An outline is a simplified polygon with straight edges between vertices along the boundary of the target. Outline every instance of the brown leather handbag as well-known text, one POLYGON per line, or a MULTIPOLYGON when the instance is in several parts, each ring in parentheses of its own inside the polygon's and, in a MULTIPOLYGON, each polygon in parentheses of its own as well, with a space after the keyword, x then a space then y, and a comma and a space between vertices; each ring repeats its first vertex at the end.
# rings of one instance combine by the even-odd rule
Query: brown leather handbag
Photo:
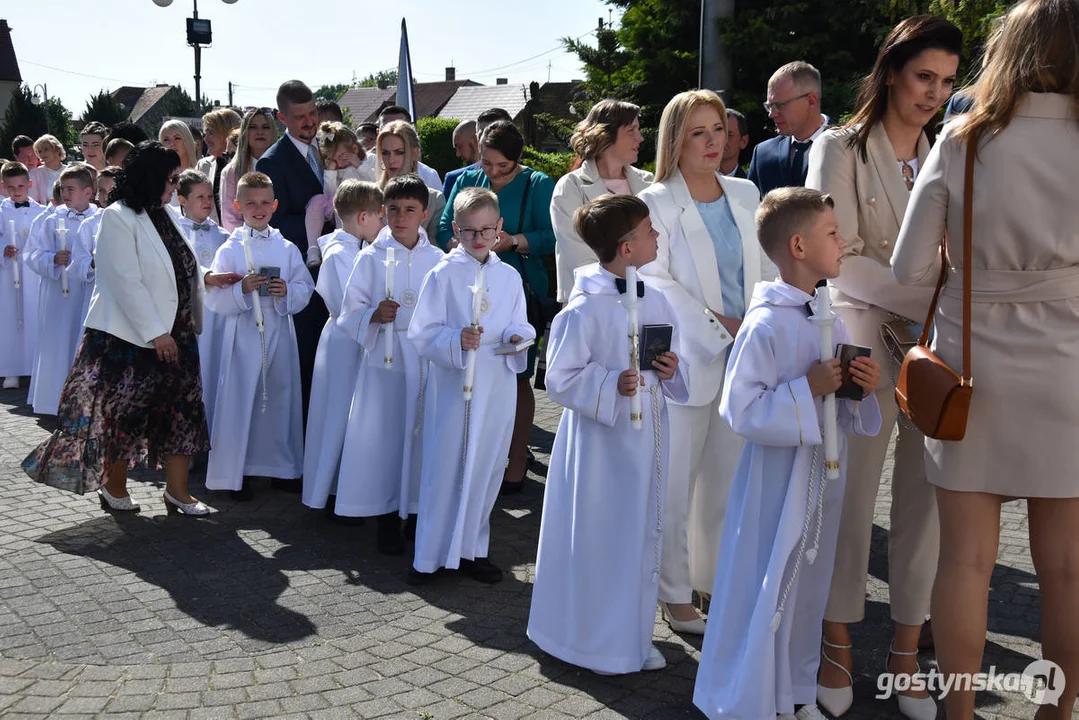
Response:
POLYGON ((948 272, 947 251, 947 238, 941 240, 941 271, 925 325, 917 344, 906 354, 898 375, 895 397, 900 410, 928 437, 940 440, 957 441, 964 438, 973 390, 973 379, 970 372, 971 280, 972 253, 973 177, 976 145, 968 142, 965 169, 963 244, 963 282, 962 377, 928 349, 928 340, 940 294, 948 272))

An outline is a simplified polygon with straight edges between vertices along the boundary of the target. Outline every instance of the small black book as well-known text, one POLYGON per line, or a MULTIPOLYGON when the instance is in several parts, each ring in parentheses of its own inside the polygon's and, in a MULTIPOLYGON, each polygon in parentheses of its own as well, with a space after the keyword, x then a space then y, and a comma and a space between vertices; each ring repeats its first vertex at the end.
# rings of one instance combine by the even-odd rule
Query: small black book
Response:
POLYGON ((654 370, 652 363, 662 354, 671 350, 673 334, 673 326, 669 324, 642 325, 639 341, 640 370, 654 370))
MULTIPOLYGON (((263 266, 259 268, 259 275, 268 279, 281 278, 281 268, 274 266, 263 266)), ((260 296, 269 296, 269 283, 259 286, 258 291, 260 296)))
POLYGON ((867 347, 841 343, 837 345, 835 356, 839 359, 842 373, 842 384, 835 394, 836 399, 847 399, 855 401, 862 401, 865 391, 855 382, 850 374, 850 363, 857 357, 871 357, 871 348, 867 347))

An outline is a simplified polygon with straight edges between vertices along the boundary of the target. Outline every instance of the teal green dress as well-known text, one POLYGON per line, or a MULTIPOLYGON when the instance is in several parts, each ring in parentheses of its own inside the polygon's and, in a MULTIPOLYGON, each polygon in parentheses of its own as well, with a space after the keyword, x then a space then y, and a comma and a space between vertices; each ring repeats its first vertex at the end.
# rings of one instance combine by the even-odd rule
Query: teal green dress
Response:
MULTIPOLYGON (((549 298, 549 285, 547 271, 541 256, 554 254, 555 248, 555 236, 550 212, 555 184, 546 174, 523 166, 521 172, 507 185, 497 192, 503 223, 503 230, 511 235, 525 234, 530 250, 526 256, 513 251, 498 253, 499 259, 517 269, 526 279, 538 298, 549 298), (522 224, 521 206, 527 186, 529 190, 522 224)), ((465 171, 458 178, 450 194, 437 231, 437 244, 444 250, 452 237, 453 203, 457 193, 463 188, 472 187, 490 188, 490 181, 482 169, 465 171)), ((521 377, 533 377, 535 364, 535 346, 530 350, 528 367, 521 377)), ((537 335, 542 334, 545 328, 536 328, 537 335)))

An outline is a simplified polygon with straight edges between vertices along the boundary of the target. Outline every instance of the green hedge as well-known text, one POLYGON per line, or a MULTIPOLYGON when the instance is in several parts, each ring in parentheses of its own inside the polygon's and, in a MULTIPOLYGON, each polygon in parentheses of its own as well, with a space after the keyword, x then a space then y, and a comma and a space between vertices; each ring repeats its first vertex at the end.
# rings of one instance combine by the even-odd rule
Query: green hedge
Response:
POLYGON ((556 181, 571 170, 570 168, 575 156, 571 153, 546 153, 540 152, 529 146, 525 148, 522 157, 522 164, 544 173, 556 181))
POLYGON ((442 177, 449 171, 462 166, 460 159, 456 157, 452 139, 453 132, 459 121, 451 119, 429 117, 420 119, 416 124, 421 143, 423 163, 436 169, 442 177))

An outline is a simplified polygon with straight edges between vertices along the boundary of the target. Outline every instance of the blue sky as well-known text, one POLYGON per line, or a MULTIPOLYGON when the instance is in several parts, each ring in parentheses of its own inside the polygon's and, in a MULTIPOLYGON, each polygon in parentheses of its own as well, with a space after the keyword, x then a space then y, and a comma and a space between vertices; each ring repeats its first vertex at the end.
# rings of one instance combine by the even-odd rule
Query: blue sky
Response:
MULTIPOLYGON (((599 17, 608 18, 608 7, 598 0, 544 0, 541 4, 506 0, 403 0, 377 3, 366 0, 317 0, 305 3, 282 0, 241 0, 229 5, 220 0, 200 0, 199 15, 212 21, 214 44, 202 51, 202 93, 211 100, 227 101, 227 82, 235 83, 234 103, 241 106, 273 106, 276 86, 285 79, 300 78, 312 86, 342 82, 397 65, 401 18, 407 19, 413 69, 418 81, 442 80, 446 66, 456 66, 458 78, 493 85, 497 76, 522 83, 583 77, 577 58, 558 50, 560 36, 581 37, 595 31, 599 17)), ((48 0, 49 14, 41 13, 42 3, 28 0, 6 3, 1 16, 8 20, 24 83, 47 83, 50 97, 59 97, 77 118, 91 94, 123 85, 179 84, 193 95, 194 51, 186 45, 186 18, 192 15, 192 0, 175 0, 170 7, 160 8, 151 0, 48 0)))

